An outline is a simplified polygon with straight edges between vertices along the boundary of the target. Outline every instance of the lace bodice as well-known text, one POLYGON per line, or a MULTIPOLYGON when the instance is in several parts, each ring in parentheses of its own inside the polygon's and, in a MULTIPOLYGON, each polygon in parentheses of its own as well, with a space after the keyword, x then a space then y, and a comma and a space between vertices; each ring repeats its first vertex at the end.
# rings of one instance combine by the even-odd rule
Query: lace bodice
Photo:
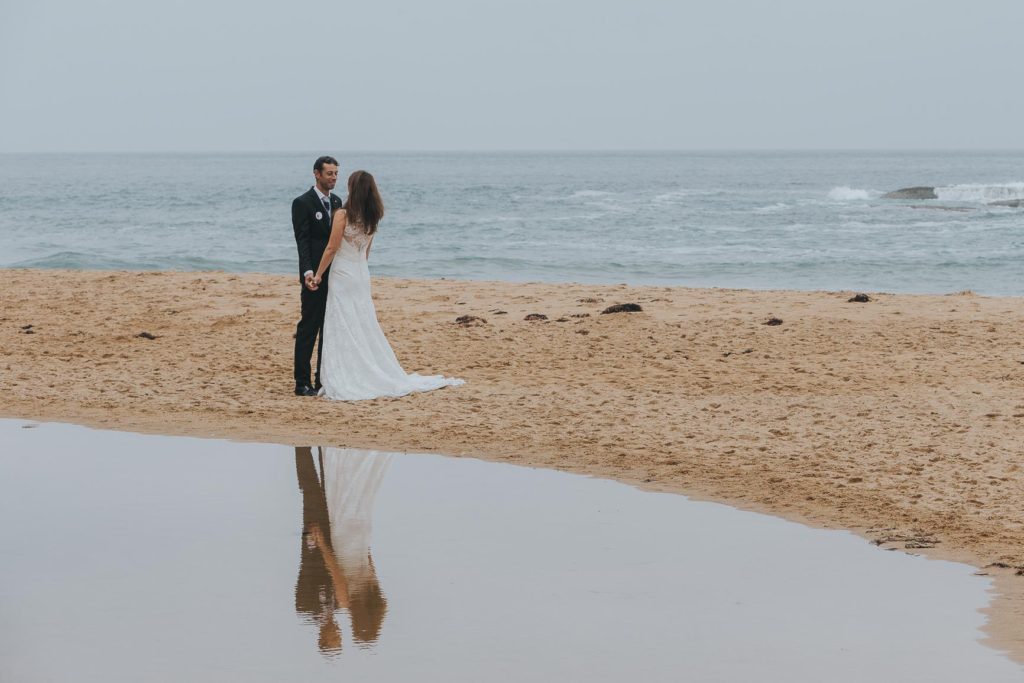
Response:
POLYGON ((344 240, 356 248, 359 252, 364 252, 372 237, 366 233, 364 226, 353 223, 348 223, 345 228, 343 235, 344 240))

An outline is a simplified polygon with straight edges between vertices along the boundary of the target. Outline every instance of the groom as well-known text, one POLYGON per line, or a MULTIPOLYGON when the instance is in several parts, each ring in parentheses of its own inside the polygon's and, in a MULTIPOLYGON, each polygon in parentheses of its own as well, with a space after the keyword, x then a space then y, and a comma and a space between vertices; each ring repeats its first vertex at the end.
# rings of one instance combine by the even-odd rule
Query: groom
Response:
POLYGON ((315 396, 320 388, 320 363, 323 345, 323 328, 328 286, 328 267, 318 288, 313 279, 330 236, 332 215, 343 206, 342 200, 332 193, 338 178, 338 161, 330 156, 320 156, 314 163, 315 186, 292 201, 292 223, 297 246, 302 287, 301 294, 301 318, 296 328, 294 354, 295 396, 315 396), (318 347, 315 385, 310 380, 310 363, 314 344, 318 347))

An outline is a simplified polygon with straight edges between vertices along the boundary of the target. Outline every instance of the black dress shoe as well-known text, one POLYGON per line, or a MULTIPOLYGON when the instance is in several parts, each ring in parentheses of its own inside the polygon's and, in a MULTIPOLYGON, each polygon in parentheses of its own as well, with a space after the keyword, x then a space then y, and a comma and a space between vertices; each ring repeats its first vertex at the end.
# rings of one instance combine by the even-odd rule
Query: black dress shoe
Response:
POLYGON ((317 396, 317 391, 313 388, 307 384, 305 385, 296 385, 294 392, 296 396, 317 396))

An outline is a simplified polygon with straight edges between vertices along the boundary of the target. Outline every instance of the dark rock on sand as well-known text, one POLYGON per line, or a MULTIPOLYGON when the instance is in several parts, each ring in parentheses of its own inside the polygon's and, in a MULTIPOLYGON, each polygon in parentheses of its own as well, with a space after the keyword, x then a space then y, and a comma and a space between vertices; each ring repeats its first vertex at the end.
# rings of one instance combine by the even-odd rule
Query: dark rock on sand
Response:
POLYGON ((861 293, 857 293, 847 301, 849 302, 864 303, 872 301, 872 300, 867 294, 861 293))
POLYGON ((467 326, 474 326, 486 324, 486 320, 477 316, 469 315, 463 315, 456 318, 455 322, 460 325, 467 326))
POLYGON ((537 313, 533 313, 525 316, 524 320, 529 321, 533 321, 546 320, 549 318, 544 314, 537 313))
POLYGON ((762 324, 770 326, 777 326, 783 324, 783 320, 775 317, 771 317, 762 324))
POLYGON ((136 335, 136 337, 145 339, 150 340, 156 340, 157 336, 145 331, 144 331, 136 335))
POLYGON ((934 187, 921 186, 913 187, 903 188, 887 193, 882 196, 883 199, 937 199, 934 187))
POLYGON ((633 303, 626 303, 624 304, 618 304, 607 307, 600 313, 604 314, 608 314, 628 312, 641 312, 642 308, 639 304, 633 303))

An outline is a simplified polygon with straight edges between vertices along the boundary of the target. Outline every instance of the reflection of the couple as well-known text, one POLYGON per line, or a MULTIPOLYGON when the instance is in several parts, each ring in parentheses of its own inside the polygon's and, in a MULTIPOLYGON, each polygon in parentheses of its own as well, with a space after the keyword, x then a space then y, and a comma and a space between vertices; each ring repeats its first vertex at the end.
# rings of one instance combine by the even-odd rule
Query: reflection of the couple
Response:
POLYGON ((303 501, 303 525, 300 566, 295 591, 296 610, 301 615, 306 615, 319 626, 319 649, 327 655, 341 652, 342 634, 335 615, 338 610, 346 610, 349 615, 352 638, 357 644, 370 645, 378 640, 388 604, 378 582, 370 551, 371 518, 374 499, 391 460, 390 454, 343 448, 319 448, 315 461, 311 447, 295 447, 296 470, 303 501))

